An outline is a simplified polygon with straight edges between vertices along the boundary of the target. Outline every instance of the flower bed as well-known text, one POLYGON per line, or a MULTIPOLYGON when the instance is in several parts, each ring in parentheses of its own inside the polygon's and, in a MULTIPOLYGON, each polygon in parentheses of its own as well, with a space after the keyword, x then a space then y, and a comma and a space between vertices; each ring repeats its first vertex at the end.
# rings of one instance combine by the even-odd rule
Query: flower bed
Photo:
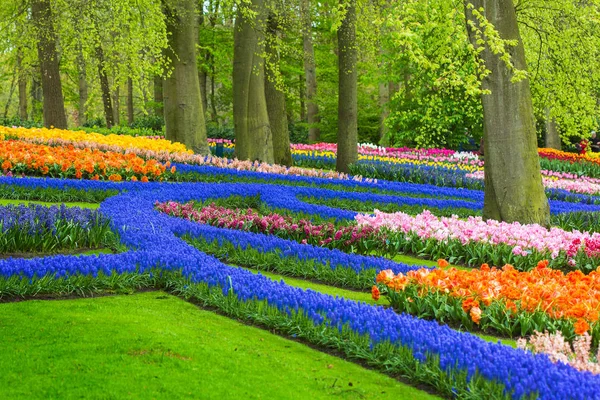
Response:
POLYGON ((0 126, 0 140, 4 140, 8 138, 39 144, 46 144, 54 146, 73 146, 79 148, 99 149, 103 151, 122 152, 126 151, 147 150, 171 153, 191 153, 183 144, 175 143, 159 138, 135 137, 127 135, 118 135, 114 134, 104 135, 98 133, 57 129, 35 128, 30 129, 24 128, 12 128, 0 126))
MULTIPOLYGON (((164 179, 167 173, 167 166, 154 160, 145 160, 133 154, 126 154, 68 147, 56 147, 11 140, 0 141, 0 167, 4 173, 36 175, 65 178, 85 178, 94 180, 107 179, 112 181, 131 180, 138 180, 143 181, 164 179)), ((171 172, 176 171, 173 167, 171 172)))
POLYGON ((508 263, 526 259, 539 261, 545 256, 557 261, 554 265, 565 267, 565 265, 593 270, 600 260, 600 234, 575 231, 566 231, 559 228, 548 229, 536 224, 524 225, 517 223, 507 223, 490 220, 485 221, 480 217, 470 217, 465 220, 454 217, 436 217, 427 210, 414 217, 404 213, 387 214, 376 211, 374 215, 356 215, 357 224, 390 229, 390 230, 415 237, 422 241, 430 241, 441 247, 456 243, 464 247, 476 245, 484 245, 489 258, 494 260, 494 264, 502 264, 495 261, 502 258, 508 263), (507 249, 513 256, 507 255, 507 249))
MULTIPOLYGON (((560 331, 570 341, 576 335, 590 333, 596 346, 600 340, 600 329, 597 323, 600 310, 600 272, 594 271, 585 276, 579 271, 567 273, 547 268, 548 261, 541 261, 531 272, 519 272, 510 265, 506 265, 500 269, 484 265, 480 268, 467 271, 453 268, 426 269, 395 274, 391 271, 381 271, 377 277, 378 289, 389 296, 391 304, 400 311, 407 311, 422 316, 461 324, 473 329, 473 323, 484 329, 491 329, 506 335, 526 336, 538 331, 560 331)), ((447 267, 447 262, 440 260, 440 267, 447 267)))

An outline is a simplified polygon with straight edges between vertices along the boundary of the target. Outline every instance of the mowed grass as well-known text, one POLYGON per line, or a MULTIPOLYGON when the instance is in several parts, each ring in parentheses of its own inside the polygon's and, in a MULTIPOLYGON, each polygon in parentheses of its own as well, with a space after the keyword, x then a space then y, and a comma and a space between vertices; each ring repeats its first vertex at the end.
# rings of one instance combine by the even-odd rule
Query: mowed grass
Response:
POLYGON ((134 295, 59 301, 34 301, 0 304, 0 398, 5 399, 121 399, 126 398, 155 399, 204 398, 246 399, 250 398, 291 399, 343 398, 348 399, 432 399, 436 397, 378 373, 264 331, 198 308, 177 298, 161 292, 148 292, 134 295))
POLYGON ((68 207, 77 207, 84 208, 95 209, 99 208, 100 204, 98 203, 73 202, 68 202, 64 203, 58 202, 48 202, 29 200, 18 200, 4 199, 0 199, 0 206, 11 205, 25 205, 34 204, 46 206, 48 207, 53 206, 59 206, 63 204, 68 207))

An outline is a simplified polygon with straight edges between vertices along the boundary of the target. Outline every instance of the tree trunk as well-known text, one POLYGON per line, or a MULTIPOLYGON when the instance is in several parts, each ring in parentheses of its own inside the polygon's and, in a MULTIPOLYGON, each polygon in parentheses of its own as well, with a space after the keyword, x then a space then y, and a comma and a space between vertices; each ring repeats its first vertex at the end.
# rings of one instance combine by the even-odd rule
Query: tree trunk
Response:
POLYGON ((299 86, 298 90, 299 90, 300 111, 299 115, 300 119, 300 121, 305 122, 307 122, 306 109, 306 97, 305 80, 305 76, 301 75, 299 75, 299 86))
POLYGON ((33 121, 39 121, 41 116, 43 119, 42 91, 40 81, 34 76, 32 79, 32 83, 30 91, 31 91, 32 104, 31 117, 33 121))
POLYGON ((199 72, 199 80, 201 99, 202 105, 202 109, 205 115, 205 119, 206 119, 206 115, 208 108, 207 84, 207 73, 204 67, 201 67, 201 68, 199 72))
MULTIPOLYGON (((479 55, 490 72, 482 81, 482 88, 491 93, 482 96, 484 115, 485 190, 483 214, 484 218, 510 222, 549 224, 549 208, 541 177, 534 118, 529 81, 525 79, 515 83, 511 81, 513 75, 499 55, 492 52, 486 44, 479 44, 471 27, 468 28, 470 39, 476 49, 485 46, 479 55)), ((524 49, 519 33, 515 10, 512 0, 466 0, 466 14, 468 19, 474 23, 476 27, 481 27, 468 6, 469 2, 478 10, 483 8, 483 15, 495 28, 502 39, 518 41, 517 46, 509 48, 514 67, 520 70, 526 70, 524 49)))
POLYGON ((236 143, 235 153, 237 158, 244 160, 258 160, 269 163, 274 163, 272 135, 269 120, 265 95, 264 79, 264 60, 261 56, 264 51, 264 17, 265 13, 263 0, 252 0, 252 3, 241 3, 238 9, 234 30, 233 83, 233 112, 236 143), (248 17, 249 11, 256 12, 256 19, 252 20, 248 17))
POLYGON ((357 64, 356 34, 355 30, 356 20, 356 0, 340 0, 341 5, 345 3, 345 14, 338 31, 339 63, 338 122, 337 155, 336 169, 340 172, 349 173, 349 165, 358 161, 357 140, 357 64))
POLYGON ((155 111, 155 115, 164 118, 163 97, 163 85, 164 79, 160 76, 155 76, 153 82, 153 93, 154 103, 156 103, 155 111))
POLYGON ((273 139, 273 148, 274 162, 280 165, 291 166, 293 162, 291 153, 286 106, 285 92, 281 91, 276 82, 277 77, 273 69, 279 66, 280 59, 278 50, 273 43, 280 34, 276 15, 270 13, 267 23, 267 35, 271 37, 266 39, 265 52, 268 56, 269 64, 265 71, 265 94, 269 119, 273 139))
POLYGON ((217 122, 217 112, 216 99, 215 92, 216 94, 215 85, 215 76, 216 74, 214 62, 214 56, 211 56, 211 75, 210 82, 211 92, 210 96, 211 104, 211 121, 217 122))
POLYGON ((95 49, 96 56, 98 64, 98 70, 103 102, 104 112, 106 123, 107 128, 111 129, 115 122, 112 102, 111 97, 110 88, 108 78, 105 67, 105 61, 104 52, 101 44, 98 44, 95 49))
POLYGON ((79 94, 78 111, 78 125, 83 126, 87 120, 86 115, 87 111, 86 106, 88 99, 88 89, 86 71, 86 67, 84 58, 82 50, 80 48, 77 59, 78 69, 78 90, 79 94))
POLYGON ((561 150, 561 140, 556 122, 554 118, 550 114, 550 108, 547 107, 545 110, 545 147, 554 149, 561 150))
MULTIPOLYGON (((216 68, 215 61, 213 53, 207 53, 207 62, 210 66, 210 91, 211 113, 211 121, 217 122, 218 112, 217 114, 216 91, 216 68)), ((220 7, 220 1, 216 0, 215 2, 209 1, 210 19, 209 17, 210 24, 213 34, 213 46, 215 46, 215 28, 217 21, 217 17, 220 7)), ((231 28, 228 25, 227 28, 231 28)))
POLYGON ((381 108, 380 121, 380 145, 382 145, 389 142, 389 138, 387 138, 388 133, 389 129, 385 122, 389 116, 390 112, 390 104, 393 99, 395 95, 399 90, 399 84, 390 80, 389 82, 385 83, 380 83, 379 88, 379 103, 381 108))
POLYGON ((380 109, 379 128, 379 136, 380 140, 385 136, 387 132, 387 128, 385 122, 389 115, 389 102, 390 98, 389 87, 388 83, 379 82, 379 105, 380 109))
POLYGON ((128 123, 130 127, 133 124, 134 120, 134 111, 133 86, 133 82, 131 77, 129 77, 127 81, 127 107, 128 123))
POLYGON ((117 84, 117 83, 113 81, 115 85, 115 89, 112 93, 113 117, 114 125, 120 125, 120 88, 117 84))
MULTIPOLYGON (((207 89, 207 64, 210 57, 210 52, 203 48, 200 52, 200 58, 205 61, 200 67, 198 72, 202 105, 202 109, 204 113, 205 121, 208 108, 207 89)), ((205 20, 203 8, 204 1, 202 0, 198 4, 199 12, 199 16, 198 21, 200 30, 204 29, 205 20)), ((209 10, 212 5, 213 4, 209 4, 209 10)), ((198 45, 201 45, 200 41, 198 45)))
POLYGON ((17 58, 18 80, 19 108, 19 119, 22 121, 26 121, 28 117, 27 108, 27 78, 25 73, 25 69, 23 65, 23 59, 22 50, 20 47, 17 51, 17 58))
POLYGON ((4 116, 3 114, 4 119, 7 119, 10 106, 12 102, 12 98, 17 81, 18 69, 18 65, 15 65, 15 67, 12 76, 11 83, 9 91, 7 103, 6 103, 4 111, 4 116))
POLYGON ((167 138, 184 144, 196 153, 206 155, 210 154, 207 139, 204 115, 201 98, 196 57, 196 45, 198 41, 198 20, 195 15, 197 2, 193 0, 163 0, 163 10, 165 14, 168 37, 168 46, 165 52, 166 57, 173 69, 163 84, 165 121, 167 138))
POLYGON ((56 35, 54 26, 50 0, 32 0, 31 7, 32 19, 37 31, 37 45, 38 57, 41 71, 41 75, 43 98, 43 114, 44 124, 47 128, 52 126, 62 129, 67 129, 67 123, 60 74, 58 53, 56 47, 56 35))
POLYGON ((309 142, 318 142, 320 139, 320 128, 316 125, 320 122, 319 115, 318 105, 316 101, 317 87, 315 59, 312 32, 312 28, 310 0, 301 0, 302 31, 304 56, 303 59, 305 79, 307 112, 307 120, 309 128, 309 134, 308 136, 309 142))

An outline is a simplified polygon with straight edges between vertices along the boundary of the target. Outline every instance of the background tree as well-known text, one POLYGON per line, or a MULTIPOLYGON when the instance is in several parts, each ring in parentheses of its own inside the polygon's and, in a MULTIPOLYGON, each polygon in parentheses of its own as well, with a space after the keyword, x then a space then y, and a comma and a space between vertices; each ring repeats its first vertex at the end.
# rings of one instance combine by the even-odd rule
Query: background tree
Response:
POLYGON ((273 139, 269 119, 265 94, 264 59, 264 35, 266 12, 266 8, 263 0, 253 0, 249 2, 244 1, 239 4, 235 23, 234 34, 233 71, 233 113, 236 143, 235 154, 239 159, 248 160, 258 160, 270 163, 274 163, 273 146, 273 139))
POLYGON ((303 51, 303 63, 305 80, 307 112, 306 113, 308 125, 308 140, 311 142, 317 142, 320 138, 320 129, 318 125, 319 121, 319 108, 316 101, 317 89, 316 69, 315 60, 315 55, 313 43, 312 12, 310 0, 301 0, 301 6, 302 29, 303 51))
POLYGON ((266 57, 265 80, 265 93, 267 108, 273 141, 273 149, 274 163, 282 165, 291 166, 293 162, 291 153, 286 105, 285 87, 281 75, 279 68, 280 62, 279 50, 281 38, 282 22, 285 17, 284 13, 285 4, 278 4, 271 2, 266 23, 265 52, 266 57))
POLYGON ((357 127, 357 59, 356 36, 356 0, 340 0, 343 15, 338 31, 339 67, 338 120, 337 153, 336 167, 337 171, 348 173, 350 164, 356 162, 358 158, 357 142, 358 138, 357 127))
POLYGON ((54 16, 51 5, 50 0, 32 0, 31 5, 31 10, 32 20, 36 28, 38 59, 40 67, 43 96, 43 110, 44 124, 47 128, 53 126, 57 128, 66 129, 67 124, 59 65, 59 55, 57 49, 56 42, 57 38, 54 26, 54 16))
POLYGON ((169 45, 165 51, 167 59, 172 70, 163 83, 165 124, 167 138, 184 144, 198 154, 210 154, 206 137, 206 129, 201 99, 199 81, 196 60, 196 47, 198 31, 198 23, 195 0, 164 0, 164 9, 169 45))

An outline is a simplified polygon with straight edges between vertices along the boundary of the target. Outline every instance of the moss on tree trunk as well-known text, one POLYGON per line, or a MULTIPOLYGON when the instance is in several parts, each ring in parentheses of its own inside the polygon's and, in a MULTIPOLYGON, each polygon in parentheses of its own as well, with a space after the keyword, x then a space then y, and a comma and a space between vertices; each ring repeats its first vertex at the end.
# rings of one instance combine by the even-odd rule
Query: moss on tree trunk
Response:
MULTIPOLYGON (((490 73, 482 81, 483 89, 491 93, 482 95, 484 114, 485 190, 483 215, 485 219, 513 222, 549 224, 549 208, 541 177, 531 93, 528 78, 512 83, 513 73, 499 55, 492 52, 486 43, 480 55, 490 73)), ((519 33, 514 6, 512 0, 467 0, 466 17, 478 27, 480 23, 467 5, 471 3, 475 10, 483 9, 483 15, 495 28, 503 40, 516 40, 518 44, 509 49, 512 62, 517 70, 526 70, 524 49, 519 33)), ((477 42, 473 30, 469 29, 470 40, 476 48, 482 45, 477 42)))

